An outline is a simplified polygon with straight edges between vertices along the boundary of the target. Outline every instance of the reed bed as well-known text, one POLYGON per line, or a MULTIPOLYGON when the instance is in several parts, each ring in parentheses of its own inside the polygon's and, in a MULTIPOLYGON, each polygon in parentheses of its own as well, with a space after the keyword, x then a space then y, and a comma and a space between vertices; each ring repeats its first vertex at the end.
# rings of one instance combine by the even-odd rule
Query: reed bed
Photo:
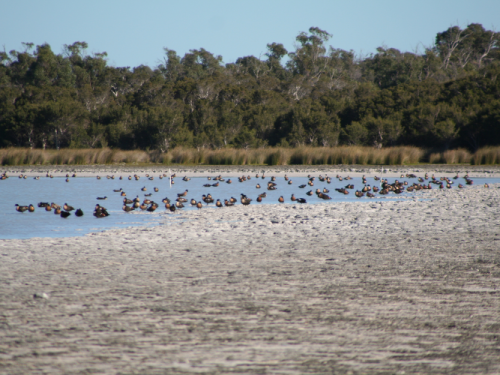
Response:
POLYGON ((473 165, 489 165, 500 164, 500 147, 486 147, 478 150, 472 157, 470 163, 473 165))
POLYGON ((432 152, 416 147, 406 146, 376 149, 377 148, 355 146, 329 147, 305 147, 291 148, 273 147, 257 149, 234 149, 230 148, 217 150, 205 149, 175 148, 166 153, 158 151, 145 151, 137 150, 131 151, 115 150, 107 148, 95 149, 73 149, 51 150, 11 148, 0 149, 0 165, 81 165, 114 164, 118 163, 135 164, 191 165, 328 165, 403 165, 424 163, 439 164, 462 164, 485 165, 500 164, 500 147, 486 147, 477 151, 473 154, 464 149, 449 150, 444 152, 432 152))

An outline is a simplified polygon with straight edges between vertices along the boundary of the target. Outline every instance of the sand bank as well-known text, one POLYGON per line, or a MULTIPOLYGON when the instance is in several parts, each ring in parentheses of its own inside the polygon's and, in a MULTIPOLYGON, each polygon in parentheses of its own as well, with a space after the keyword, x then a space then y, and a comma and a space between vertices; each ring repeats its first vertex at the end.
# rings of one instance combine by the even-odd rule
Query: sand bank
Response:
POLYGON ((79 177, 88 177, 114 175, 117 179, 120 175, 124 177, 135 174, 142 176, 149 174, 153 176, 170 173, 175 174, 180 178, 184 176, 191 177, 200 177, 221 175, 225 177, 232 177, 249 174, 253 176, 258 173, 262 175, 263 171, 268 177, 274 175, 278 176, 286 174, 292 177, 301 177, 320 174, 334 177, 338 174, 344 176, 359 177, 363 175, 372 176, 399 177, 403 174, 412 173, 422 177, 426 173, 430 175, 453 177, 458 173, 462 177, 466 172, 471 177, 500 177, 500 168, 496 166, 442 165, 404 166, 358 166, 341 165, 331 166, 324 165, 318 166, 189 166, 176 166, 170 167, 162 165, 140 167, 131 165, 94 165, 90 166, 23 166, 0 169, 0 173, 7 172, 12 178, 24 173, 27 177, 44 176, 48 173, 56 177, 62 177, 67 174, 71 175, 75 173, 79 177))
POLYGON ((287 374, 357 373, 500 374, 500 189, 498 185, 486 189, 480 186, 463 189, 425 191, 423 200, 332 204, 247 206, 166 214, 162 225, 151 228, 133 228, 96 233, 83 238, 0 240, 0 373, 16 374, 37 373, 65 374, 70 373, 149 374, 184 373, 258 373, 287 374))

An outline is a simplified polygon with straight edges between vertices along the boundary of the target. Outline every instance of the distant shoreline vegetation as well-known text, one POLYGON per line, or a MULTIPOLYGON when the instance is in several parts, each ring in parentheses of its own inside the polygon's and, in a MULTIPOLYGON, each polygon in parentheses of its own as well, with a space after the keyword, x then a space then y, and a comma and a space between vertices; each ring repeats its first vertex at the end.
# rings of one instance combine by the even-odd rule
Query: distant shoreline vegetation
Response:
MULTIPOLYGON (((97 160, 145 160, 149 162, 177 163, 256 164, 303 163, 337 164, 344 161, 337 150, 350 150, 349 163, 372 164, 419 162, 457 162, 490 163, 490 156, 478 157, 485 148, 500 145, 500 33, 484 29, 482 25, 473 23, 464 28, 454 26, 436 34, 435 44, 413 53, 380 46, 375 53, 363 57, 327 44, 333 35, 314 26, 297 36, 295 51, 287 51, 281 43, 268 43, 265 56, 243 56, 234 63, 224 64, 222 56, 216 56, 202 48, 181 56, 166 47, 163 62, 157 66, 119 67, 107 66, 107 52, 88 54, 86 41, 64 46, 63 54, 55 54, 48 44, 25 43, 22 51, 0 52, 0 148, 24 148, 45 150, 43 160, 54 158, 55 163, 93 163, 97 160), (411 146, 422 151, 391 157, 398 149, 411 150, 411 146)), ((28 151, 19 151, 22 164, 34 159, 28 151)), ((8 149, 7 155, 17 154, 13 149, 8 149)), ((1 163, 11 163, 8 155, 1 163)))
POLYGON ((47 150, 37 149, 9 148, 0 149, 0 165, 5 166, 38 165, 76 165, 129 164, 195 165, 338 165, 405 165, 428 164, 469 165, 495 165, 500 164, 500 147, 486 147, 471 153, 464 149, 449 150, 444 152, 438 152, 410 146, 383 148, 379 149, 363 146, 314 147, 305 146, 294 148, 272 147, 257 149, 194 149, 178 147, 166 153, 155 151, 140 151, 113 150, 108 148, 47 150))

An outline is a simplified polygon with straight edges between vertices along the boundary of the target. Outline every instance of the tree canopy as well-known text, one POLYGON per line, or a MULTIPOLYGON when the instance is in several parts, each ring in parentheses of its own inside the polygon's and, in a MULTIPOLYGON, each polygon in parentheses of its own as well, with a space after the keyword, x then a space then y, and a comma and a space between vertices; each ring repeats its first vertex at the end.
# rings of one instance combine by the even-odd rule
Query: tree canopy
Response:
POLYGON ((403 145, 440 148, 465 147, 474 150, 483 146, 500 144, 500 34, 473 23, 464 28, 453 26, 436 35, 435 44, 420 53, 403 52, 386 46, 378 47, 376 53, 362 57, 327 44, 335 37, 315 26, 297 35, 295 51, 287 51, 281 43, 269 42, 265 56, 244 56, 229 64, 223 64, 223 58, 204 49, 191 50, 183 56, 166 47, 163 62, 156 67, 114 67, 107 65, 107 52, 88 54, 88 43, 79 41, 63 47, 63 54, 55 54, 49 44, 23 43, 24 51, 0 52, 0 147, 83 148, 105 147, 167 151, 176 146, 204 148, 283 146, 335 146, 341 144, 381 147, 403 145))

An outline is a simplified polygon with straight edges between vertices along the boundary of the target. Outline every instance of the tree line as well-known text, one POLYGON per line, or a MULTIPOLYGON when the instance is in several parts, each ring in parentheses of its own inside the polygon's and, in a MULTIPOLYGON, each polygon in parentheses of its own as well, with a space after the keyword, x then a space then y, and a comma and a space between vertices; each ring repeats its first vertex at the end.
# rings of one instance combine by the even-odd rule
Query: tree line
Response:
POLYGON ((481 147, 500 143, 500 34, 472 23, 465 28, 454 26, 437 34, 435 44, 421 52, 402 52, 393 48, 379 47, 375 53, 359 58, 354 53, 327 45, 332 35, 316 26, 296 36, 296 49, 290 52, 280 43, 269 43, 264 57, 246 56, 224 65, 223 58, 203 49, 191 50, 182 57, 166 47, 163 62, 154 68, 142 65, 134 68, 108 66, 106 52, 87 54, 88 43, 81 42, 65 45, 61 54, 55 54, 48 44, 23 43, 24 51, 0 52, 0 147, 61 148, 110 148, 168 151, 177 146, 217 149, 228 147, 241 148, 315 146, 359 145, 381 147, 408 145, 445 150, 462 146, 473 151, 481 147))

